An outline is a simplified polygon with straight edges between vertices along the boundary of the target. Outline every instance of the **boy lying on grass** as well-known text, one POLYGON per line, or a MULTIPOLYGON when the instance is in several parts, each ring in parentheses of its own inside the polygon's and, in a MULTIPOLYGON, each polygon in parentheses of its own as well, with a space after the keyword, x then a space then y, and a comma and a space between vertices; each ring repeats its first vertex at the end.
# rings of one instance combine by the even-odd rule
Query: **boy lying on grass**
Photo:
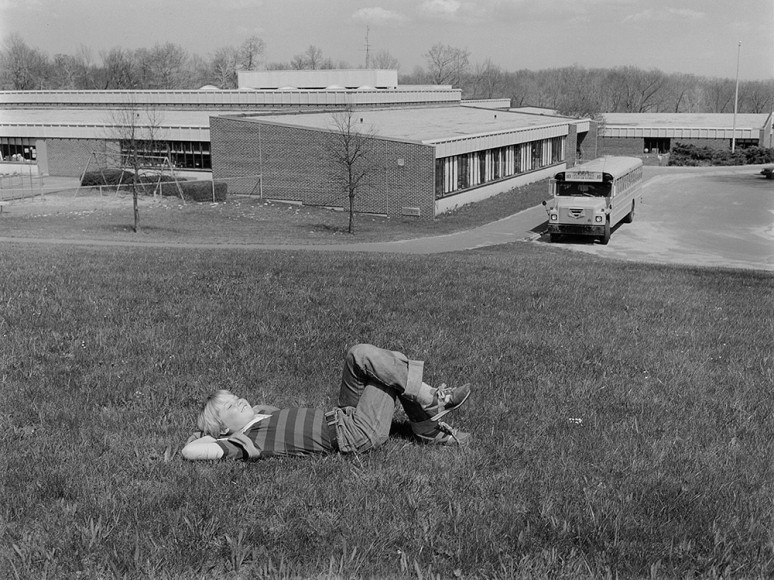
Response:
POLYGON ((378 447, 388 439, 396 398, 400 401, 408 417, 414 435, 423 442, 442 445, 463 445, 469 441, 470 434, 455 430, 440 419, 459 406, 471 395, 469 385, 451 389, 444 387, 434 388, 422 382, 423 362, 411 360, 401 353, 362 344, 351 348, 346 355, 339 397, 339 406, 330 411, 308 408, 281 409, 264 405, 253 406, 224 389, 209 396, 198 418, 199 433, 190 438, 182 451, 183 458, 190 460, 213 460, 223 458, 254 460, 276 456, 294 456, 321 453, 359 453, 378 447))

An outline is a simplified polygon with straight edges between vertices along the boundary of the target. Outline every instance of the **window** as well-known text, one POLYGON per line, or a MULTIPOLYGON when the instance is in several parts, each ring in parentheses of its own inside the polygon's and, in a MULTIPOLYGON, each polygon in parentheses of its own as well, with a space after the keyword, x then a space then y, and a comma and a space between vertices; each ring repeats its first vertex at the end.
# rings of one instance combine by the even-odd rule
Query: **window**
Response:
POLYGON ((550 140, 551 150, 551 163, 554 164, 559 163, 565 158, 564 151, 565 139, 562 137, 555 137, 550 140))
MULTIPOLYGON (((735 148, 746 148, 758 146, 759 142, 758 139, 735 139, 735 148)), ((730 149, 730 144, 729 147, 730 149)))
POLYGON ((669 152, 671 148, 671 142, 670 138, 644 138, 644 153, 660 154, 664 154, 669 152))
POLYGON ((536 141, 531 143, 532 165, 533 168, 539 168, 542 166, 543 146, 543 141, 536 141))
POLYGON ((436 199, 484 184, 493 182, 561 162, 565 160, 565 137, 556 137, 533 142, 513 145, 436 159, 435 169, 436 199))
MULTIPOLYGON (((208 170, 212 168, 211 161, 210 142, 188 141, 139 141, 138 146, 138 154, 143 165, 159 165, 164 162, 158 158, 168 157, 173 168, 181 169, 208 170)), ((130 141, 121 141, 121 147, 122 161, 127 163, 130 152, 130 141)))
POLYGON ((26 138, 16 138, 11 137, 7 138, 0 138, 0 161, 23 163, 36 163, 37 159, 35 141, 34 139, 26 138))

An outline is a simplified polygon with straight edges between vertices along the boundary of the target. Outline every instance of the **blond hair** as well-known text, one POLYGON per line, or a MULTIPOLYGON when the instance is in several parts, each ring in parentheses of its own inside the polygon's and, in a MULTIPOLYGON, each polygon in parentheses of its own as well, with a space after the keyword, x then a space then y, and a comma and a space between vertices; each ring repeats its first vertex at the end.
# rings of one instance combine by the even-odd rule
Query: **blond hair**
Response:
POLYGON ((221 436, 223 427, 219 417, 221 409, 228 400, 235 397, 230 391, 223 389, 210 394, 205 402, 197 420, 197 426, 202 433, 217 438, 221 436))

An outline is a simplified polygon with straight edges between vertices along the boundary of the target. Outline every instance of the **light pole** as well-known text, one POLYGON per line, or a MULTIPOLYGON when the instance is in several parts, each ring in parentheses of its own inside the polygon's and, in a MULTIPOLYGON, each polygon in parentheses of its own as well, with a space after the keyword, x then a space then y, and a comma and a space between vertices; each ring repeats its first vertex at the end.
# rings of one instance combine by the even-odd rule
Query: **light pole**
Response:
POLYGON ((738 43, 737 62, 735 95, 734 106, 733 125, 731 147, 731 152, 734 154, 735 150, 736 132, 735 134, 736 126, 736 122, 738 103, 739 74, 740 55, 742 43, 740 40, 738 43))

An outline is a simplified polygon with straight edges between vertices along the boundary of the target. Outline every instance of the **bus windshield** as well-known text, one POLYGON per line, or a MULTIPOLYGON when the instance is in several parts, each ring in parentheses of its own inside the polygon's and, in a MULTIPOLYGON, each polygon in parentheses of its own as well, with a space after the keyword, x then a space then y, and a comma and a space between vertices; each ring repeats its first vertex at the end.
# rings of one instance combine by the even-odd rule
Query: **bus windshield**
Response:
POLYGON ((607 183, 573 182, 563 182, 556 182, 556 195, 561 196, 576 196, 599 197, 605 197, 610 195, 611 188, 611 184, 607 183))

